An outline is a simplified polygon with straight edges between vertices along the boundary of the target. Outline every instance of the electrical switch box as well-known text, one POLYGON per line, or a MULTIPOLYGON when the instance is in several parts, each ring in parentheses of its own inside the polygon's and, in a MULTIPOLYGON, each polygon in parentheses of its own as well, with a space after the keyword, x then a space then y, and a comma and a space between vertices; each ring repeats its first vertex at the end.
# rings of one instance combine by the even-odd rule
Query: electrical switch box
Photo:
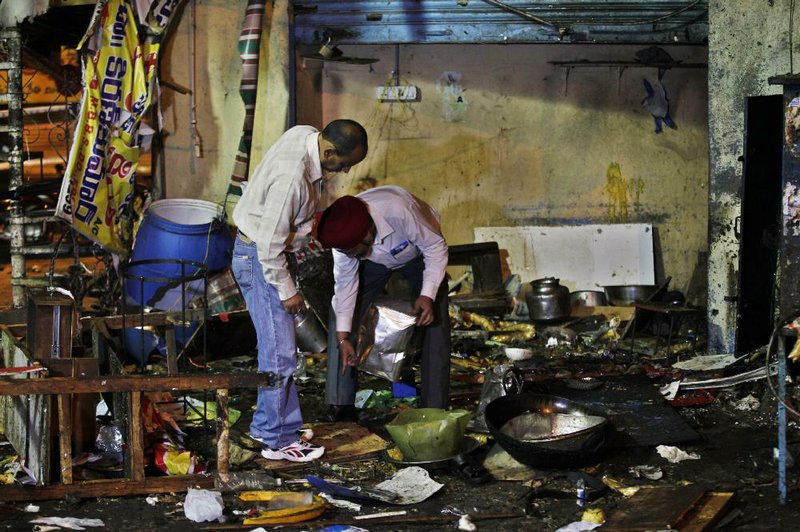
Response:
POLYGON ((408 85, 403 86, 386 86, 376 87, 375 93, 378 100, 383 101, 419 101, 420 92, 416 86, 408 85))

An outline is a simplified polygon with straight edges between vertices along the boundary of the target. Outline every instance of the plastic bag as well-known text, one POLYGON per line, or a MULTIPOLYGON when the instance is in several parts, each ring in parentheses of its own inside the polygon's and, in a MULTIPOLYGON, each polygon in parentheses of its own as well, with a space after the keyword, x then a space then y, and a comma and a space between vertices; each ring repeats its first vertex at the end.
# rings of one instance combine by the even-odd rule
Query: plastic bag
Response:
POLYGON ((360 362, 359 369, 365 372, 394 382, 398 381, 403 371, 410 362, 414 352, 411 346, 416 320, 411 304, 404 301, 382 301, 372 305, 368 310, 359 328, 359 336, 357 352, 360 362))

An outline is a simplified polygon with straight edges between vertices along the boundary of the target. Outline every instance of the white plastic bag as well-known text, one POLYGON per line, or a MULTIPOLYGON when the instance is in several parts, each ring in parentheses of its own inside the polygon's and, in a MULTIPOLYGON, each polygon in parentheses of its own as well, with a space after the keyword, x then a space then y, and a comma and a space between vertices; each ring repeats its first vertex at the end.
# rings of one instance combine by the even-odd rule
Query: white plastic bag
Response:
POLYGON ((224 505, 221 493, 214 491, 189 488, 184 503, 184 512, 186 517, 195 522, 214 521, 221 517, 224 509, 224 505))

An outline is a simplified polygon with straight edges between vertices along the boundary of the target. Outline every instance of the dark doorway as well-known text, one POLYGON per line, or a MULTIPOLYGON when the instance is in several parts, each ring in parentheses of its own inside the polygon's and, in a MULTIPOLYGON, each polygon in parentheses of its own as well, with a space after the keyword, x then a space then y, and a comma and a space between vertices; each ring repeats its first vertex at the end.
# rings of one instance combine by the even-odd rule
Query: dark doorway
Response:
POLYGON ((747 97, 745 108, 745 147, 743 177, 742 204, 739 239, 739 289, 736 334, 736 354, 744 354, 767 344, 772 331, 776 304, 775 297, 775 287, 778 249, 780 240, 780 224, 781 208, 783 95, 747 97))

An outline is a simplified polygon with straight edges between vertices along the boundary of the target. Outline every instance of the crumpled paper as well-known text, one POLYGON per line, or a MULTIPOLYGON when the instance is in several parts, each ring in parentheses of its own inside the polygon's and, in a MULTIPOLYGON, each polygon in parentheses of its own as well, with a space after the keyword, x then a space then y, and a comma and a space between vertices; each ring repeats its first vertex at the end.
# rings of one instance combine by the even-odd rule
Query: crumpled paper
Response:
POLYGON ((701 458, 697 453, 688 453, 677 447, 663 445, 659 445, 656 450, 660 456, 672 463, 678 463, 685 460, 696 460, 701 458))
POLYGON ((393 500, 392 503, 402 505, 416 504, 425 500, 441 489, 444 485, 437 482, 430 478, 428 471, 418 466, 412 466, 398 471, 395 475, 375 486, 375 488, 381 490, 393 493, 397 495, 397 499, 393 500))

